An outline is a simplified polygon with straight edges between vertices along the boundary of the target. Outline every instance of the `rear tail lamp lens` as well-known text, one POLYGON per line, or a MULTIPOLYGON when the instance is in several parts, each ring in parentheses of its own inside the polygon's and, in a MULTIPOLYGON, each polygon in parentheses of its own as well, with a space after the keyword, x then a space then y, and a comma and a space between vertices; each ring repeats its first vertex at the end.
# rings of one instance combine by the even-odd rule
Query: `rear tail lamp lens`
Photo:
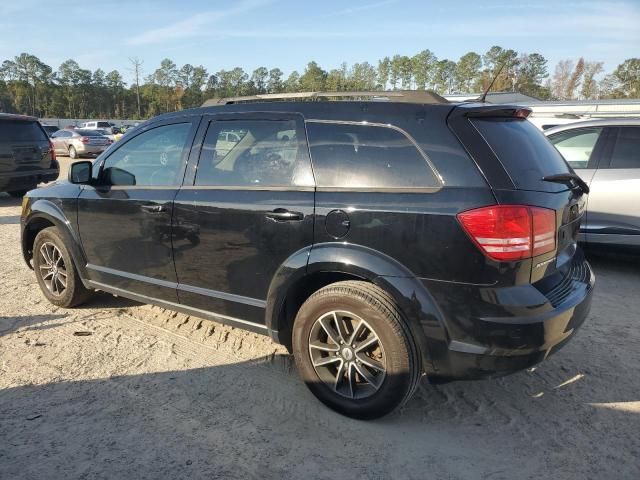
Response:
POLYGON ((49 143, 49 151, 51 158, 52 161, 56 160, 56 155, 54 146, 52 142, 50 140, 49 143))
POLYGON ((497 261, 516 261, 546 253, 554 250, 556 246, 556 222, 554 210, 536 207, 517 205, 496 205, 472 210, 460 213, 457 217, 464 229, 485 255, 497 261))
POLYGON ((85 136, 84 135, 81 139, 81 141, 84 145, 85 144, 89 143, 89 138, 85 136))

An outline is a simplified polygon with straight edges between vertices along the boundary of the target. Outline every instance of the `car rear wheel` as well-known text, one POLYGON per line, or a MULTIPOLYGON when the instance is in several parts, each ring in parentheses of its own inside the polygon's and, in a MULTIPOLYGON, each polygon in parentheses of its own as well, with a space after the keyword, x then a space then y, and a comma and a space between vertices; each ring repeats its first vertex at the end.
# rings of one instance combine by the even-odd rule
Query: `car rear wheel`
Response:
POLYGON ((335 283, 321 289, 308 298, 296 316, 293 333, 293 349, 298 371, 308 387, 319 400, 336 411, 352 418, 371 419, 386 415, 409 399, 419 382, 421 367, 417 349, 402 314, 393 300, 385 291, 369 283, 358 281, 348 281, 335 283))
POLYGON ((69 157, 73 159, 77 159, 78 157, 77 151, 76 151, 75 147, 71 146, 69 148, 69 157))
POLYGON ((74 307, 84 302, 91 296, 91 292, 84 287, 73 262, 73 260, 56 227, 49 227, 39 232, 35 239, 33 250, 33 264, 37 280, 44 295, 51 303, 63 307, 74 307))

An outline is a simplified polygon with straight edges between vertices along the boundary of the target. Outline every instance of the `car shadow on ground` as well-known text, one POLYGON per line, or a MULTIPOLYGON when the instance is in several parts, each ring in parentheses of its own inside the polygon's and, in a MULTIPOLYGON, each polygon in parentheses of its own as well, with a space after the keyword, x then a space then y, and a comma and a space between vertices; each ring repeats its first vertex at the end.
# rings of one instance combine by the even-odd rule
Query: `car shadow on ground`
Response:
MULTIPOLYGON (((605 454, 620 460, 618 473, 634 467, 623 460, 633 458, 628 429, 617 428, 615 435, 607 429, 619 424, 639 423, 637 415, 614 410, 589 407, 588 417, 592 423, 579 421, 576 415, 584 415, 584 402, 613 400, 606 390, 588 391, 578 406, 570 396, 556 394, 558 387, 550 384, 548 396, 535 397, 527 372, 503 381, 490 381, 433 387, 422 385, 419 394, 402 410, 379 421, 363 422, 345 418, 325 408, 312 397, 300 381, 279 368, 287 365, 288 359, 277 359, 274 364, 242 362, 205 368, 32 385, 5 389, 0 397, 0 455, 5 478, 42 478, 54 472, 58 478, 98 477, 123 478, 307 478, 321 472, 321 478, 345 478, 346 473, 361 479, 363 451, 376 452, 372 472, 376 478, 411 478, 422 469, 459 478, 455 473, 464 464, 473 465, 478 479, 491 468, 515 473, 498 478, 516 478, 520 461, 536 461, 541 478, 562 466, 593 473, 580 456, 580 451, 596 457, 605 454), (540 453, 546 448, 560 448, 568 443, 575 454, 545 465, 540 453)), ((627 396, 615 400, 638 399, 638 393, 627 392, 627 396)), ((561 379, 571 375, 562 370, 557 373, 561 379)))
POLYGON ((48 314, 38 315, 16 316, 0 316, 0 337, 8 335, 19 330, 29 331, 44 330, 52 328, 56 328, 68 322, 50 322, 53 320, 65 319, 69 314, 48 314))

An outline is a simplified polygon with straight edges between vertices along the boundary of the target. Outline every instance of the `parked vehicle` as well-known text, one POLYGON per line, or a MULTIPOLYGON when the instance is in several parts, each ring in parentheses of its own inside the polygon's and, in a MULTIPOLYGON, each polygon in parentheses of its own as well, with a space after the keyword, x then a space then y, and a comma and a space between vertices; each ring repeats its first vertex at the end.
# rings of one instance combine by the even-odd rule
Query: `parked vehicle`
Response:
POLYGON ((542 116, 536 115, 529 117, 529 121, 541 130, 545 131, 551 128, 562 125, 567 125, 584 120, 579 116, 571 114, 564 114, 566 115, 542 116))
POLYGON ((76 129, 72 130, 68 129, 63 129, 53 134, 51 139, 53 143, 56 153, 60 155, 67 155, 73 159, 79 158, 83 156, 96 156, 103 152, 112 142, 110 139, 105 136, 103 130, 88 129, 76 129))
POLYGON ((41 124, 41 125, 45 132, 49 137, 51 137, 53 133, 61 129, 58 127, 53 125, 41 124))
POLYGON ((526 117, 529 111, 518 107, 483 104, 451 104, 428 92, 295 95, 376 97, 376 101, 267 101, 279 96, 262 96, 158 116, 129 132, 94 162, 73 163, 69 182, 29 193, 22 212, 22 249, 47 300, 64 308, 81 304, 96 289, 266 334, 292 351, 301 377, 321 401, 345 416, 374 419, 391 411, 409 398, 424 373, 434 382, 499 376, 535 365, 565 344, 579 328, 589 311, 594 277, 576 241, 586 201, 582 186, 573 183, 570 167, 526 117))
POLYGON ((549 139, 573 168, 589 186, 590 192, 585 219, 582 225, 580 239, 588 244, 608 244, 636 248, 640 246, 640 119, 599 119, 554 128, 545 132, 549 139))
POLYGON ((35 188, 40 183, 55 180, 59 174, 59 166, 51 142, 37 119, 33 117, 0 113, 0 192, 8 192, 11 196, 21 197, 29 190, 35 188))
POLYGON ((100 129, 105 130, 111 133, 111 130, 115 125, 110 122, 106 121, 92 121, 88 122, 85 122, 81 124, 79 128, 86 129, 100 129))

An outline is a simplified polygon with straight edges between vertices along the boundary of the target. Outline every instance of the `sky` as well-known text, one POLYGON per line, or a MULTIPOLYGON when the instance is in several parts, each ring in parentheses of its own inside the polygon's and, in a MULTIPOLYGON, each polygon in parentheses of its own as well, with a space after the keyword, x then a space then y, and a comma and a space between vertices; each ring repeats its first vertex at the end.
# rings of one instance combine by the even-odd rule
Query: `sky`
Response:
POLYGON ((279 67, 287 74, 295 69, 302 72, 307 62, 314 60, 327 70, 341 64, 367 61, 373 64, 386 55, 412 55, 428 47, 440 58, 455 60, 470 50, 482 54, 494 44, 528 53, 539 52, 548 59, 550 73, 558 61, 567 58, 603 61, 608 72, 627 58, 640 56, 640 0, 541 0, 533 1, 501 0, 326 0, 311 2, 300 0, 121 0, 65 2, 34 0, 0 0, 0 62, 24 52, 33 53, 55 70, 65 59, 74 58, 82 68, 110 70, 118 69, 129 82, 132 78, 128 57, 137 57, 144 61, 143 74, 153 73, 163 58, 170 58, 177 64, 204 65, 210 73, 239 66, 249 72, 260 66, 279 67))

